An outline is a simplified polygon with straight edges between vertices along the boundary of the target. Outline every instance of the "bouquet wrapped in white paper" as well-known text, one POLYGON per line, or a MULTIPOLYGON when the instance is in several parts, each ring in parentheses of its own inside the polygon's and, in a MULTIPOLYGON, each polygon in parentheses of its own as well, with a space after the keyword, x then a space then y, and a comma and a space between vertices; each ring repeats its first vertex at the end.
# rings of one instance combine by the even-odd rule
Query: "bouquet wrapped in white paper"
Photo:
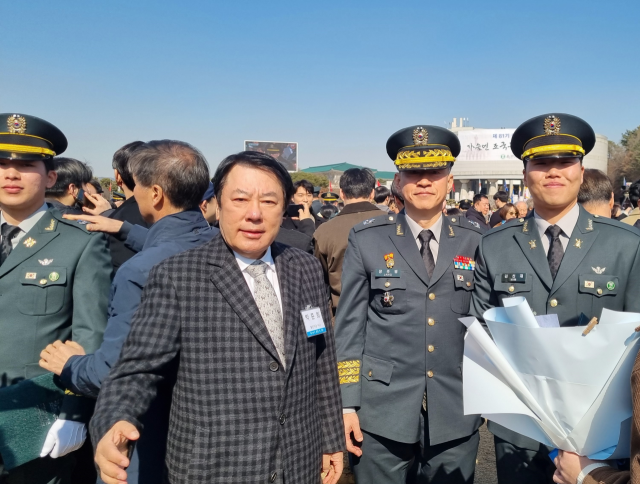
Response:
POLYGON ((599 324, 584 336, 585 326, 560 328, 554 315, 534 316, 524 297, 505 299, 505 307, 489 309, 483 316, 493 338, 488 335, 478 320, 472 317, 460 319, 468 329, 465 345, 463 364, 464 414, 478 414, 507 428, 550 446, 588 456, 593 459, 629 458, 632 408, 630 378, 640 339, 634 328, 640 326, 640 314, 603 310, 599 324))

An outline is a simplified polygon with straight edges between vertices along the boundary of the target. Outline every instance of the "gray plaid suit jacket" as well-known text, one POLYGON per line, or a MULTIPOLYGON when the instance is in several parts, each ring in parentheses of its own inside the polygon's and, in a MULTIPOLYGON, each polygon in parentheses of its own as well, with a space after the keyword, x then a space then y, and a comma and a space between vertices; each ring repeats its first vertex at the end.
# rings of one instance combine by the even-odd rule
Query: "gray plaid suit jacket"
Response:
POLYGON ((127 420, 143 431, 139 420, 157 394, 158 386, 174 378, 166 459, 166 483, 266 483, 283 478, 292 483, 320 483, 321 454, 341 451, 345 445, 333 332, 329 323, 325 334, 307 338, 300 311, 309 306, 321 308, 324 321, 330 323, 329 299, 320 264, 314 257, 297 249, 274 243, 272 250, 280 285, 283 307, 287 369, 283 371, 275 348, 233 254, 220 235, 205 245, 167 259, 152 270, 119 360, 102 386, 91 428, 95 446, 116 421, 127 420))

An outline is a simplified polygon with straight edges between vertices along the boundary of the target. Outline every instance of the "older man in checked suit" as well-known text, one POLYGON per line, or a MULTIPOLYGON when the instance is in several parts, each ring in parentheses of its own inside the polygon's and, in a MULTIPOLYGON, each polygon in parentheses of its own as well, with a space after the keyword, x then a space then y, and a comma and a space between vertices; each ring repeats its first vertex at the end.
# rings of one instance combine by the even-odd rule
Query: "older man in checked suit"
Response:
POLYGON ((332 326, 309 328, 302 319, 311 310, 326 323, 331 322, 328 294, 319 262, 304 252, 274 242, 286 204, 294 190, 288 172, 270 156, 250 151, 227 157, 218 167, 214 180, 221 234, 205 245, 168 259, 152 269, 121 357, 102 387, 91 429, 96 444, 96 461, 106 484, 125 482, 128 446, 144 431, 139 422, 162 382, 174 383, 167 450, 165 483, 318 483, 335 484, 342 471, 343 430, 332 326))

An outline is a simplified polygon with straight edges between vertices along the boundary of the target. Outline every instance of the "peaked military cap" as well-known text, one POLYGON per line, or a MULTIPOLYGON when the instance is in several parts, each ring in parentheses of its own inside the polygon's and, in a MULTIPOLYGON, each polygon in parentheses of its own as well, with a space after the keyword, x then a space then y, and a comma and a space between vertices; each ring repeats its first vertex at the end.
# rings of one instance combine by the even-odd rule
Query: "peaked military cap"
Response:
POLYGON ((430 125, 416 125, 399 130, 388 139, 386 146, 387 154, 394 161, 398 171, 421 169, 426 170, 443 168, 454 162, 460 151, 460 143, 456 135, 448 129, 430 125))
POLYGON ((525 161, 535 158, 543 158, 582 157, 587 154, 593 149, 596 140, 595 133, 591 126, 582 119, 572 115, 559 113, 549 113, 531 118, 520 125, 513 134, 511 144, 511 150, 515 156, 525 161))
POLYGON ((326 202, 329 202, 338 201, 339 197, 340 196, 336 193, 332 192, 327 192, 319 196, 326 202))
POLYGON ((62 153, 66 150, 68 144, 65 135, 54 125, 42 119, 30 115, 7 113, 2 113, 0 117, 0 158, 26 160, 46 160, 62 153))

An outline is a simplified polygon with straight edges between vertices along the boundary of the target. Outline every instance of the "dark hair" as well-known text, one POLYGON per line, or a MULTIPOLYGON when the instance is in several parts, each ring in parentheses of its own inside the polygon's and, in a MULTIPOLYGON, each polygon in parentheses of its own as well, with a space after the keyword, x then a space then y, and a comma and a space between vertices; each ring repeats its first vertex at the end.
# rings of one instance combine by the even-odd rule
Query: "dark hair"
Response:
POLYGON ((328 220, 338 213, 339 211, 337 207, 333 205, 329 204, 325 204, 321 207, 320 211, 320 215, 321 215, 323 219, 328 220))
POLYGON ((384 202, 391 194, 391 192, 387 187, 383 186, 379 186, 375 188, 375 192, 374 197, 375 203, 379 204, 384 202))
POLYGON ((595 169, 585 169, 584 171, 583 182, 580 187, 578 198, 578 203, 582 204, 591 202, 594 203, 608 203, 611 199, 613 192, 613 186, 607 175, 602 171, 595 169))
POLYGON ((299 187, 303 187, 307 193, 312 194, 313 194, 314 190, 314 186, 308 181, 305 178, 294 183, 293 184, 294 194, 296 193, 299 187))
POLYGON ((479 194, 474 195, 472 204, 474 205, 479 202, 483 199, 487 199, 488 201, 488 198, 486 194, 479 193, 479 194))
POLYGON ((129 160, 131 156, 136 149, 145 144, 143 141, 135 141, 125 145, 114 153, 112 161, 112 168, 117 170, 124 184, 129 190, 134 191, 135 183, 129 167, 129 160))
POLYGON ((448 208, 446 211, 447 216, 457 216, 462 215, 462 211, 459 209, 454 207, 452 208, 448 208))
POLYGON ((209 186, 209 171, 207 161, 200 151, 186 142, 170 140, 154 140, 139 146, 131 155, 127 166, 139 185, 147 188, 156 185, 160 186, 173 206, 183 210, 193 209, 198 207, 206 190, 209 186))
POLYGON ((74 184, 77 188, 82 189, 85 184, 90 183, 93 177, 92 170, 87 164, 75 159, 63 157, 55 157, 53 160, 53 168, 57 175, 57 179, 54 186, 46 190, 45 197, 56 197, 61 196, 67 193, 70 184, 74 184))
POLYGON ((404 204, 404 200, 403 196, 401 192, 396 185, 395 182, 392 182, 391 187, 391 192, 396 200, 400 200, 400 202, 404 204))
POLYGON ((510 203, 506 203, 504 206, 499 209, 499 216, 500 216, 502 220, 506 220, 509 210, 513 209, 516 213, 516 218, 518 214, 518 211, 514 204, 510 203))
POLYGON ((264 153, 253 151, 245 151, 226 157, 218 166, 212 180, 214 186, 214 190, 219 205, 221 202, 221 194, 228 175, 232 168, 239 165, 266 171, 274 175, 280 183, 284 194, 284 206, 285 208, 294 193, 293 183, 289 174, 282 164, 278 162, 271 156, 264 153))
POLYGON ((375 186, 376 181, 374 175, 369 169, 363 168, 352 168, 345 171, 341 176, 339 182, 340 187, 343 192, 346 199, 368 198, 375 186))
POLYGON ((638 207, 638 202, 640 199, 640 180, 639 180, 635 182, 629 187, 628 197, 634 209, 638 207))
POLYGON ((493 199, 494 201, 499 200, 504 203, 507 203, 509 200, 509 196, 507 192, 503 190, 499 190, 493 195, 493 199))
POLYGON ((89 182, 96 190, 98 194, 100 194, 104 193, 104 190, 102 186, 98 180, 94 178, 89 182))
POLYGON ((459 208, 464 211, 470 209, 472 205, 471 201, 467 199, 466 199, 459 201, 459 208))

